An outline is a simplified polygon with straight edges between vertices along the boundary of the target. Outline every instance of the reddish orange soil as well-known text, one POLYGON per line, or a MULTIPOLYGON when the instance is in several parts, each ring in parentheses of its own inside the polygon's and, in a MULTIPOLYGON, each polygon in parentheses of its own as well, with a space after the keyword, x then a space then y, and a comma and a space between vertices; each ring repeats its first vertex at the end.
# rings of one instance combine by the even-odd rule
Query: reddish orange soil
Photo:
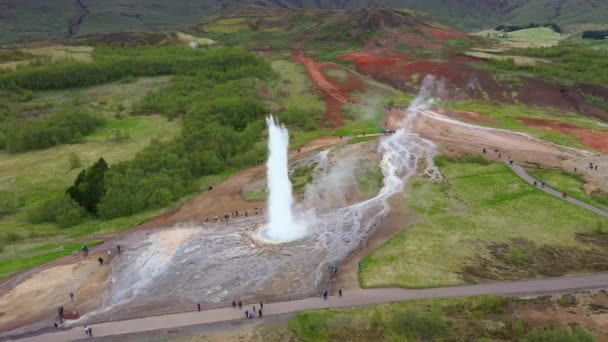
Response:
POLYGON ((434 39, 442 42, 448 40, 457 38, 460 39, 465 39, 467 40, 471 38, 464 33, 452 30, 428 27, 424 27, 420 30, 426 35, 434 39))
POLYGON ((318 123, 322 128, 328 121, 332 123, 333 127, 338 127, 342 126, 342 120, 341 109, 342 105, 349 103, 355 103, 355 101, 349 98, 348 95, 365 89, 365 83, 350 71, 347 71, 348 79, 344 82, 333 81, 324 74, 328 70, 339 67, 335 63, 327 62, 319 62, 305 56, 303 50, 299 50, 294 52, 292 56, 294 60, 306 66, 310 77, 323 95, 323 99, 326 104, 326 116, 318 123))
POLYGON ((587 128, 574 124, 551 120, 526 117, 520 117, 517 119, 523 122, 528 126, 537 129, 554 131, 574 136, 578 138, 583 144, 601 152, 608 153, 608 131, 595 130, 587 128))
MULTIPOLYGON (((426 60, 417 60, 409 62, 405 57, 376 55, 367 51, 366 53, 353 53, 342 55, 341 60, 352 61, 356 70, 404 91, 415 92, 426 75, 431 74, 444 81, 444 90, 431 95, 447 100, 458 100, 471 98, 506 103, 521 103, 529 105, 553 108, 563 112, 574 112, 592 116, 608 121, 608 112, 591 104, 574 88, 562 86, 543 79, 531 77, 525 77, 521 79, 521 84, 501 84, 493 77, 492 73, 476 68, 466 63, 476 61, 477 59, 464 56, 454 56, 445 62, 426 60)), ((601 87, 596 87, 584 90, 590 93, 602 97, 608 96, 608 90, 601 87)))

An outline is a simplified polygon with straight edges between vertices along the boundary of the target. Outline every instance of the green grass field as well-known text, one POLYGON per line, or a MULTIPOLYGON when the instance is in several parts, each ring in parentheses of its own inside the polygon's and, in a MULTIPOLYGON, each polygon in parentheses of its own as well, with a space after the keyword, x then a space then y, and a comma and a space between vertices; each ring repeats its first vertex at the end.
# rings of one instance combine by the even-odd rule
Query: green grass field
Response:
POLYGON ((445 182, 434 182, 418 179, 411 180, 404 199, 424 222, 408 228, 366 258, 360 276, 362 287, 381 287, 394 286, 412 288, 457 285, 465 282, 462 276, 463 266, 475 261, 476 254, 485 255, 485 246, 494 243, 510 243, 511 239, 524 238, 540 245, 551 245, 586 248, 583 244, 575 239, 575 232, 592 232, 599 222, 608 223, 606 219, 586 210, 562 201, 537 189, 523 181, 504 165, 500 164, 487 165, 442 161, 440 169, 445 178, 445 182))
POLYGON ((533 169, 528 170, 528 172, 531 176, 545 183, 549 186, 559 191, 568 193, 569 196, 576 198, 582 201, 603 209, 608 210, 608 205, 597 200, 585 192, 584 188, 585 184, 584 178, 580 175, 571 173, 564 171, 533 169))
POLYGON ((553 46, 558 44, 565 37, 558 33, 546 27, 541 27, 537 28, 531 28, 507 33, 509 37, 505 38, 498 38, 497 35, 501 33, 492 29, 493 30, 483 30, 473 34, 482 37, 488 37, 488 33, 491 38, 496 40, 509 47, 523 48, 530 47, 553 46))

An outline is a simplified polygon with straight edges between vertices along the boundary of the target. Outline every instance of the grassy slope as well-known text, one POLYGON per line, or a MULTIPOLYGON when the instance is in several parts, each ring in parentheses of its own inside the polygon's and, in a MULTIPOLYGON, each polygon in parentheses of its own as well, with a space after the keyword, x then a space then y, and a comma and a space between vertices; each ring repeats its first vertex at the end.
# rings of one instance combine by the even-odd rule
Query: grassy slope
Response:
POLYGON ((538 28, 533 28, 516 31, 508 33, 509 37, 507 38, 495 38, 496 34, 501 33, 492 29, 476 32, 475 35, 482 37, 487 37, 488 32, 491 36, 491 37, 510 47, 516 47, 520 48, 531 47, 550 46, 557 45, 564 37, 560 34, 546 27, 542 27, 538 28))
POLYGON ((559 113, 552 109, 527 106, 520 104, 511 104, 497 103, 475 100, 467 100, 457 102, 444 104, 445 107, 452 108, 458 110, 474 112, 495 118, 499 120, 499 125, 489 123, 488 126, 497 127, 512 130, 532 133, 540 138, 560 145, 585 149, 589 149, 585 145, 581 144, 578 138, 565 134, 559 132, 535 129, 527 126, 521 121, 516 118, 521 117, 528 117, 562 121, 575 124, 592 129, 601 130, 606 130, 606 127, 596 120, 588 117, 584 117, 573 113, 559 113))
MULTIPOLYGON (((168 77, 143 78, 127 84, 111 84, 82 89, 78 89, 35 93, 33 100, 20 105, 26 108, 48 107, 52 110, 73 103, 92 111, 105 118, 105 124, 77 144, 61 145, 47 149, 15 154, 10 154, 0 150, 0 184, 5 195, 17 198, 21 205, 16 211, 0 218, 0 245, 5 246, 0 256, 0 279, 16 271, 46 262, 71 252, 74 243, 77 245, 88 240, 87 236, 94 233, 101 234, 132 226, 157 213, 161 210, 149 211, 132 216, 109 221, 87 220, 79 225, 62 230, 53 224, 32 224, 27 221, 27 210, 38 205, 51 197, 60 196, 74 180, 80 169, 69 171, 68 157, 72 152, 81 159, 83 167, 88 166, 101 157, 112 163, 130 159, 153 139, 169 139, 179 133, 181 124, 178 120, 170 122, 165 118, 156 115, 142 116, 129 116, 132 106, 150 90, 161 87, 167 83, 168 77), (53 251, 30 258, 36 254, 32 250, 50 242, 61 244, 69 244, 69 248, 62 249, 58 247, 53 251), (115 131, 127 132, 130 137, 124 141, 114 141, 115 131)), ((205 186, 205 180, 200 180, 201 186, 205 186)))
POLYGON ((588 211, 559 200, 532 187, 511 172, 506 166, 499 164, 485 165, 448 162, 441 170, 446 178, 445 184, 416 179, 411 182, 406 197, 409 204, 425 221, 404 231, 366 258, 360 277, 363 287, 397 286, 404 287, 427 287, 451 285, 464 283, 459 274, 464 263, 480 249, 480 245, 492 242, 507 242, 513 238, 523 237, 540 244, 550 244, 576 246, 581 244, 574 239, 574 232, 590 232, 600 220, 604 224, 606 220, 588 211))

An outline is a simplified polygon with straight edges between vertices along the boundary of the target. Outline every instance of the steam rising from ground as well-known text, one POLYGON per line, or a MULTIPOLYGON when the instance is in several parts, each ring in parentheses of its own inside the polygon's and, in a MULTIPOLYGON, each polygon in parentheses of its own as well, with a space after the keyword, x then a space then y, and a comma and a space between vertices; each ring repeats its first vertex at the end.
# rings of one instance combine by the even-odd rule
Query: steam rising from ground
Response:
POLYGON ((300 237, 305 233, 305 227, 300 223, 295 220, 293 213, 293 205, 292 186, 288 172, 288 159, 289 137, 288 130, 273 117, 269 116, 266 120, 268 128, 269 143, 268 141, 269 154, 267 165, 267 181, 269 194, 268 198, 267 211, 269 215, 269 226, 264 232, 265 237, 271 240, 279 242, 291 241, 300 237))
POLYGON ((306 189, 305 195, 304 206, 308 208, 325 209, 333 207, 341 207, 347 204, 346 194, 352 189, 358 186, 355 169, 360 161, 360 157, 354 156, 344 159, 340 159, 334 165, 327 162, 327 153, 321 155, 321 159, 315 171, 319 174, 306 189))
MULTIPOLYGON (((140 312, 144 307, 148 314, 164 311, 164 307, 191 309, 194 302, 225 304, 234 299, 257 300, 265 294, 276 300, 311 296, 325 289, 330 280, 329 266, 342 261, 362 244, 373 233, 376 226, 390 211, 389 198, 401 192, 410 176, 421 173, 432 179, 442 178, 433 164, 436 148, 432 142, 410 132, 409 128, 419 111, 428 108, 433 102, 431 95, 441 91, 443 85, 432 76, 424 78, 422 89, 410 107, 408 116, 396 133, 380 140, 377 152, 382 156, 380 166, 383 176, 383 186, 375 197, 350 205, 336 207, 324 206, 329 200, 339 202, 344 188, 356 181, 354 176, 358 161, 357 157, 349 158, 332 163, 328 157, 330 150, 319 152, 317 170, 319 174, 307 190, 304 203, 316 209, 314 221, 307 221, 307 233, 287 243, 269 244, 258 239, 257 227, 264 225, 265 218, 261 216, 231 218, 228 222, 206 223, 200 226, 176 227, 149 235, 144 231, 134 232, 131 245, 112 264, 112 282, 104 296, 104 306, 90 316, 120 319, 117 314, 140 312)), ((292 212, 291 186, 287 177, 287 132, 272 119, 268 119, 271 155, 268 162, 271 197, 268 213, 272 215, 275 208, 281 208, 278 224, 278 239, 286 239, 283 230, 285 222, 296 223, 293 215, 283 216, 292 212), (280 197, 272 198, 272 192, 279 189, 280 197), (275 176, 280 182, 272 182, 275 176)), ((271 215, 271 227, 274 222, 271 215)))

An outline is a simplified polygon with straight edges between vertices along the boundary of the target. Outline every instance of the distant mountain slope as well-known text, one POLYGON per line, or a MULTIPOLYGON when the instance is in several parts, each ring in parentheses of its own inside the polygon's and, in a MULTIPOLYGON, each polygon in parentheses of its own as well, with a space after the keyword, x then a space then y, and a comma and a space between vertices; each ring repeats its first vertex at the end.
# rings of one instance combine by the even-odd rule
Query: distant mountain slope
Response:
POLYGON ((71 35, 78 35, 136 30, 157 31, 177 26, 199 22, 205 17, 221 9, 234 6, 252 4, 276 7, 295 8, 352 9, 379 5, 396 8, 408 8, 426 12, 445 24, 463 30, 473 30, 491 27, 504 22, 519 24, 554 22, 563 25, 582 23, 608 23, 608 0, 602 0, 102 0, 0 0, 0 44, 23 40, 67 37, 71 35))
POLYGON ((533 22, 554 22, 564 25, 580 23, 608 23, 608 0, 603 0, 258 0, 258 3, 275 6, 292 7, 331 8, 355 8, 379 5, 396 8, 409 8, 426 12, 435 17, 442 22, 455 28, 470 30, 493 26, 505 22, 516 24, 527 24, 533 22))

